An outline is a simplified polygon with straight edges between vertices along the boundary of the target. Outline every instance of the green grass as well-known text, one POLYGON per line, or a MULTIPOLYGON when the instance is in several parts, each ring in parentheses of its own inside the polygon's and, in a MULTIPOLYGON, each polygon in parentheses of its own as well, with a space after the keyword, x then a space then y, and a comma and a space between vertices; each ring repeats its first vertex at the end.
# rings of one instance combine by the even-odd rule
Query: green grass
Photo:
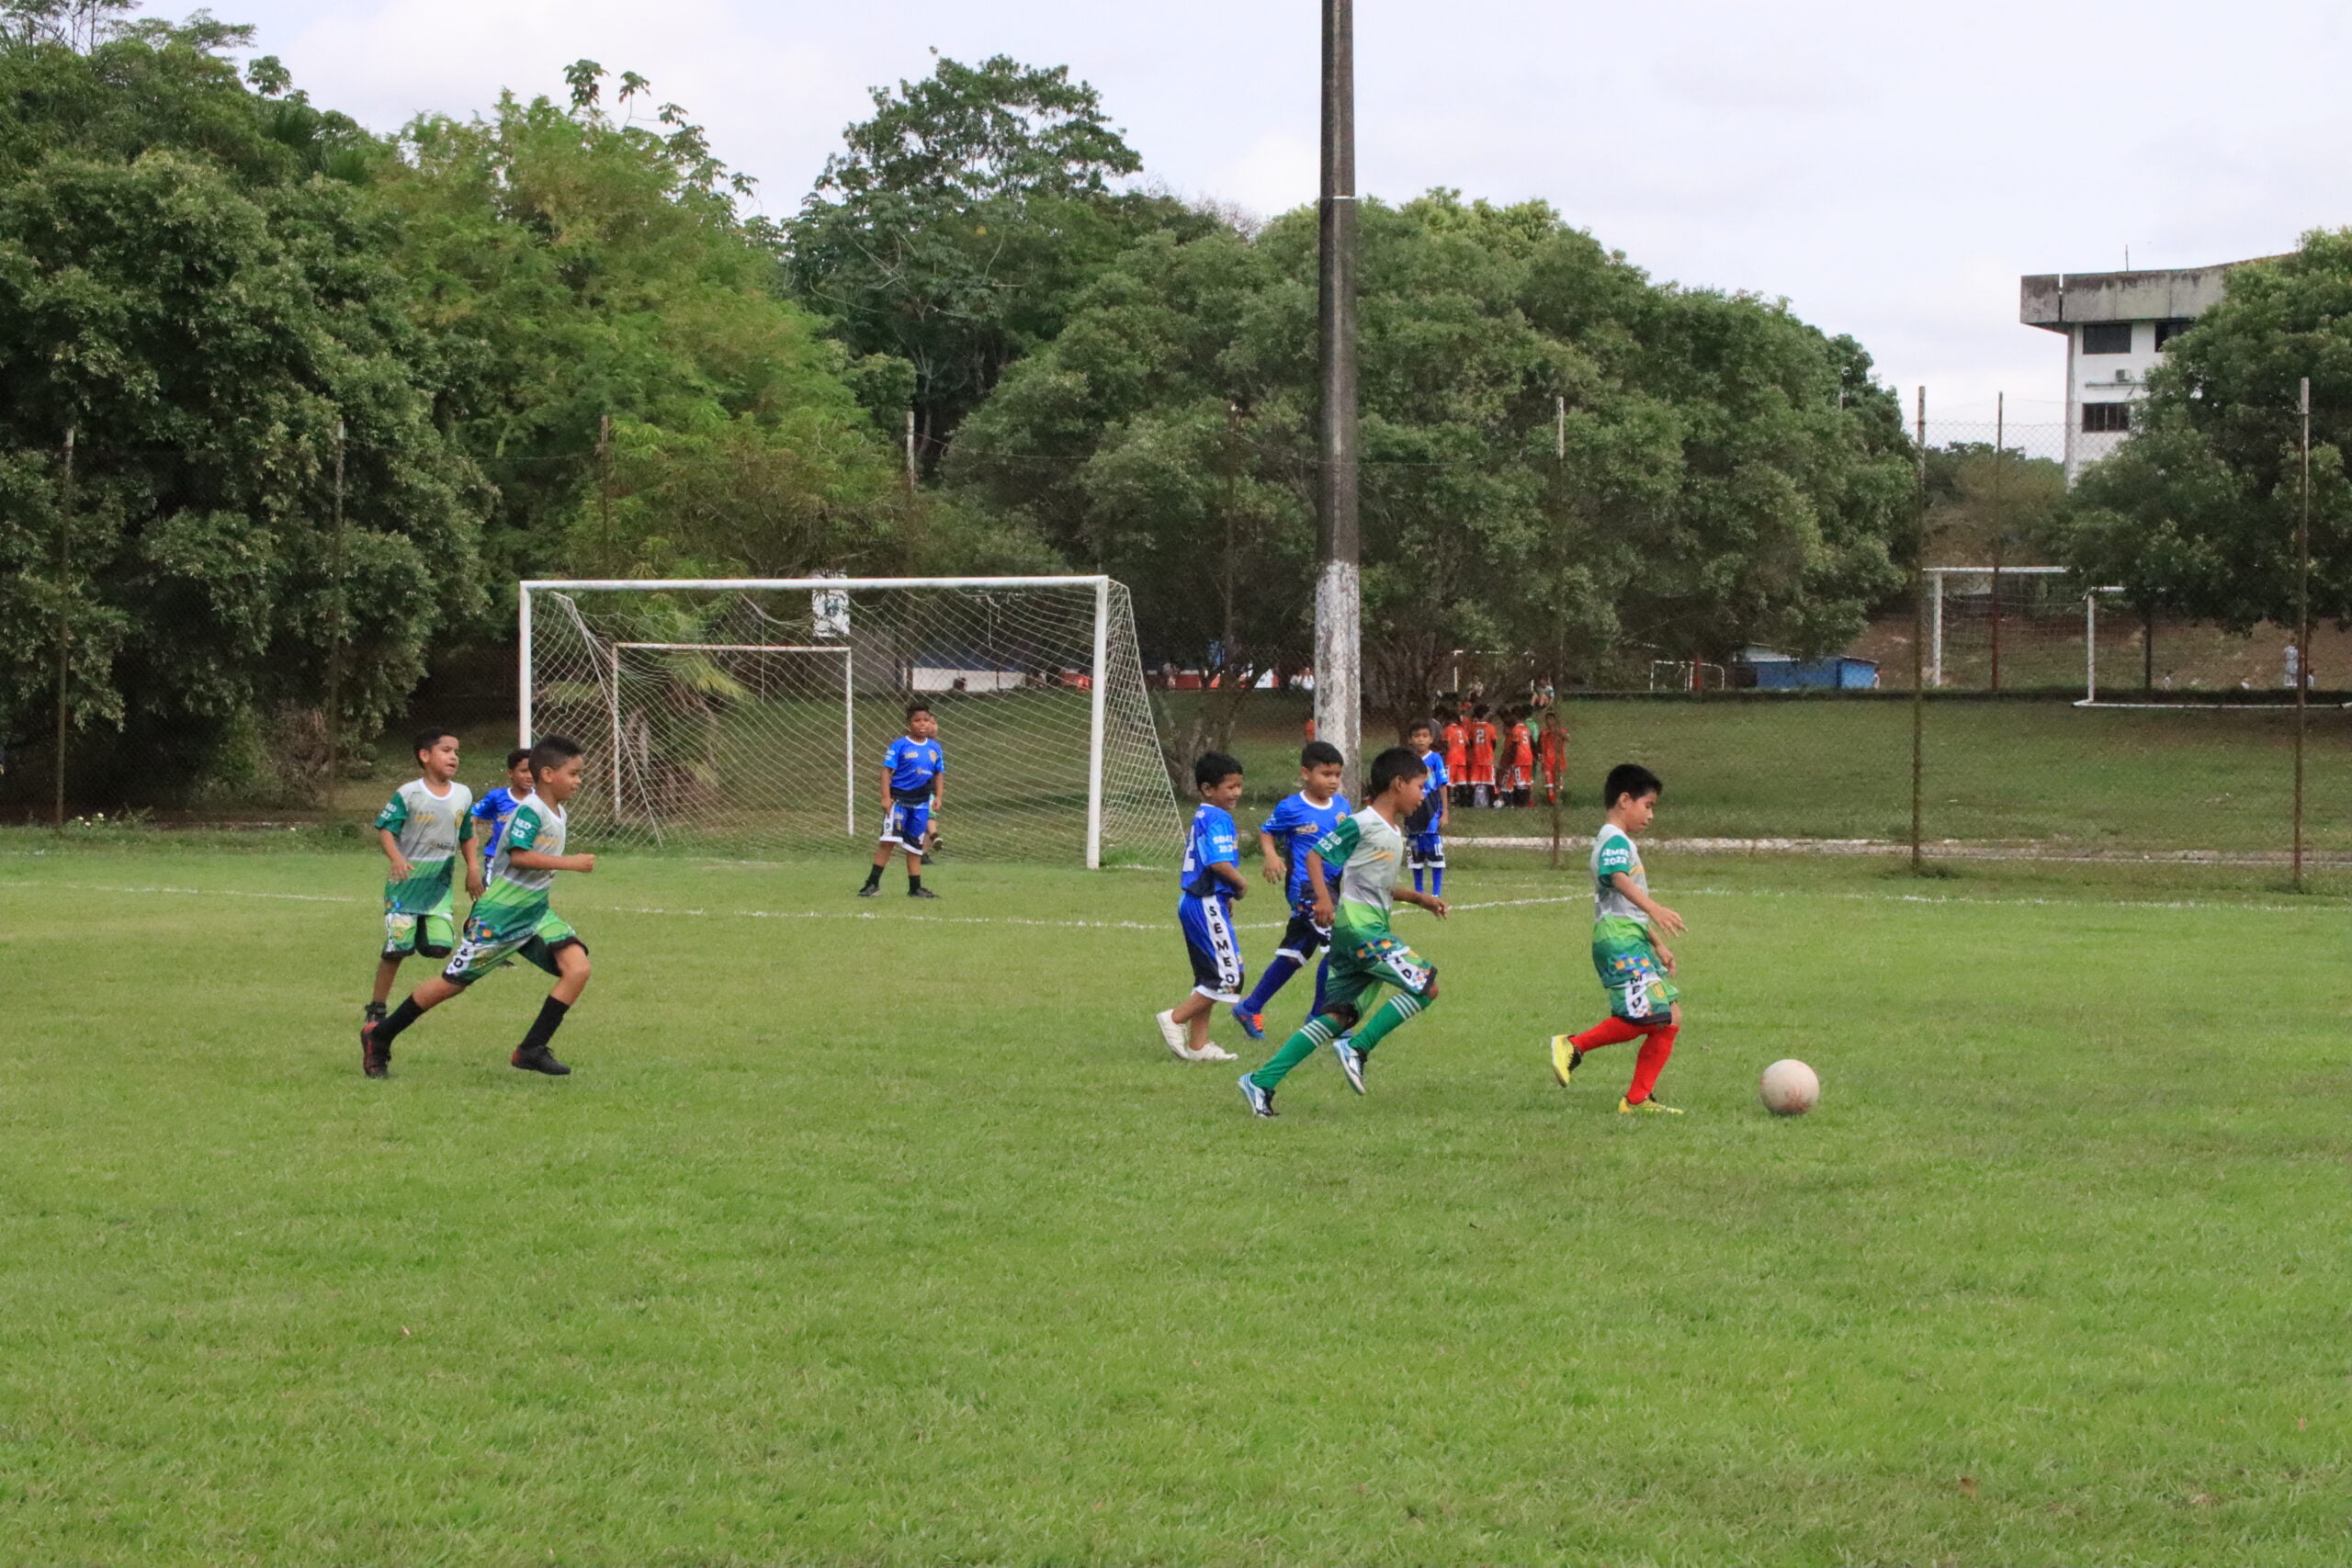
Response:
MULTIPOLYGON (((1458 918, 1403 929, 1443 970, 1444 1001, 1383 1047, 1360 1101, 1326 1060, 1301 1069, 1271 1124, 1244 1115, 1228 1073, 1170 1062, 1148 1021, 1184 983, 1163 876, 941 864, 938 905, 851 901, 857 863, 695 863, 617 857, 558 897, 595 948, 598 976, 559 1043, 579 1072, 555 1083, 503 1066, 540 991, 535 974, 494 977, 404 1037, 389 1083, 360 1078, 351 1032, 375 934, 372 857, 4 835, 0 855, 0 1555, 27 1562, 2339 1562, 2352 1548, 2352 1392, 2346 1386, 2342 910, 2320 900, 2119 884, 2098 897, 2021 871, 1918 885, 1858 865, 1656 857, 1659 890, 1685 912, 1690 1026, 1666 1084, 1691 1114, 1672 1123, 1611 1115, 1630 1056, 1602 1055, 1571 1093, 1549 1084, 1540 1041, 1596 1013, 1577 879, 1500 860, 1457 872, 1458 918), (1785 1054, 1821 1069, 1824 1106, 1785 1123, 1756 1107, 1755 1073, 1785 1054)), ((1276 911, 1250 903, 1253 964, 1276 911)))

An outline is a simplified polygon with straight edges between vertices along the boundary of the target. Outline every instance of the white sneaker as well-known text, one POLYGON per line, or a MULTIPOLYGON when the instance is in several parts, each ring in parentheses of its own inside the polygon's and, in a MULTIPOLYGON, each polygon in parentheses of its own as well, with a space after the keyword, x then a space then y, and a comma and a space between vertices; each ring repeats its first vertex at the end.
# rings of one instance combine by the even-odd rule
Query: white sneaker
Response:
POLYGON ((1166 1046, 1178 1059, 1189 1061, 1195 1059, 1188 1047, 1186 1028, 1174 1021, 1172 1009, 1157 1014, 1155 1020, 1166 1046))
POLYGON ((1193 1055, 1193 1059, 1206 1062, 1228 1062, 1239 1059, 1237 1055, 1217 1046, 1213 1043, 1207 1043, 1193 1055))

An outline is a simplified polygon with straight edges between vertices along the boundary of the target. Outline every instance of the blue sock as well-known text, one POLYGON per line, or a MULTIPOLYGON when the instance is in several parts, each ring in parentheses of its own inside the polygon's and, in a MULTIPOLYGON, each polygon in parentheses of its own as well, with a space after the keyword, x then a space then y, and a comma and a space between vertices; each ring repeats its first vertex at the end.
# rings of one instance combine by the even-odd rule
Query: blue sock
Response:
POLYGON ((1437 868, 1431 872, 1432 885, 1430 891, 1434 897, 1443 897, 1444 869, 1437 868))
POLYGON ((1326 1010, 1327 987, 1329 976, 1329 959, 1328 953, 1317 969, 1314 998, 1309 1018, 1321 1017, 1326 1010))
POLYGON ((1265 1005, 1301 966, 1299 960, 1284 955, 1278 955, 1267 965, 1255 987, 1239 1006, 1242 1012, 1253 1015, 1263 1011, 1265 1005))
POLYGON ((1413 870, 1413 883, 1415 891, 1419 892, 1424 890, 1424 869, 1416 866, 1413 870))

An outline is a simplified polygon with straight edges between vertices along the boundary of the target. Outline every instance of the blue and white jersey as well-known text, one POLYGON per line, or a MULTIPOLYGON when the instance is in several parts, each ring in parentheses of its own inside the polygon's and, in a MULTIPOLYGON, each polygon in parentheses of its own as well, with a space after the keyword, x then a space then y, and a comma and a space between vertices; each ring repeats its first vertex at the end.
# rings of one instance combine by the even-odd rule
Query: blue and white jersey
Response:
POLYGON ((1408 835, 1430 835, 1435 832, 1435 824, 1447 790, 1452 783, 1442 752, 1433 750, 1423 754, 1422 761, 1429 771, 1421 804, 1409 814, 1404 826, 1408 835))
POLYGON ((891 743, 882 763, 891 773, 891 788, 895 798, 905 803, 929 798, 944 768, 943 750, 936 739, 920 741, 903 736, 891 743))
POLYGON ((1189 897, 1227 897, 1229 893, 1228 886, 1208 869, 1216 863, 1238 866, 1238 832, 1232 817, 1224 809, 1204 803, 1197 807, 1188 833, 1180 880, 1180 890, 1189 897))
MULTIPOLYGON (((1306 868, 1306 857, 1316 842, 1352 813, 1345 795, 1336 795, 1327 804, 1317 806, 1302 791, 1283 799, 1261 829, 1262 832, 1272 835, 1287 870, 1285 894, 1293 908, 1303 908, 1312 903, 1312 886, 1306 868)), ((1329 868, 1329 881, 1336 886, 1337 868, 1329 868)))
POLYGON ((487 825, 482 849, 484 865, 488 865, 496 853, 507 825, 514 813, 519 799, 509 786, 501 786, 485 793, 472 808, 472 817, 487 825))

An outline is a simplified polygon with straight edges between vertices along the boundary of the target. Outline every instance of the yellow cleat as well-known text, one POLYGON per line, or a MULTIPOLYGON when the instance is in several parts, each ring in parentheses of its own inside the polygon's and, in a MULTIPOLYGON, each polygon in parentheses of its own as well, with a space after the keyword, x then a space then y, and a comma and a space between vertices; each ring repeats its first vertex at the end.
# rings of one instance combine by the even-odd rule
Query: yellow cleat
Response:
POLYGON ((1657 1114, 1680 1115, 1684 1113, 1681 1110, 1661 1103, 1653 1097, 1636 1105, 1623 1098, 1618 1108, 1618 1114, 1657 1114))
POLYGON ((1582 1063, 1584 1053, 1574 1046, 1572 1035, 1556 1033, 1551 1040, 1551 1055, 1554 1076, 1561 1087, 1568 1087, 1574 1072, 1582 1063))

